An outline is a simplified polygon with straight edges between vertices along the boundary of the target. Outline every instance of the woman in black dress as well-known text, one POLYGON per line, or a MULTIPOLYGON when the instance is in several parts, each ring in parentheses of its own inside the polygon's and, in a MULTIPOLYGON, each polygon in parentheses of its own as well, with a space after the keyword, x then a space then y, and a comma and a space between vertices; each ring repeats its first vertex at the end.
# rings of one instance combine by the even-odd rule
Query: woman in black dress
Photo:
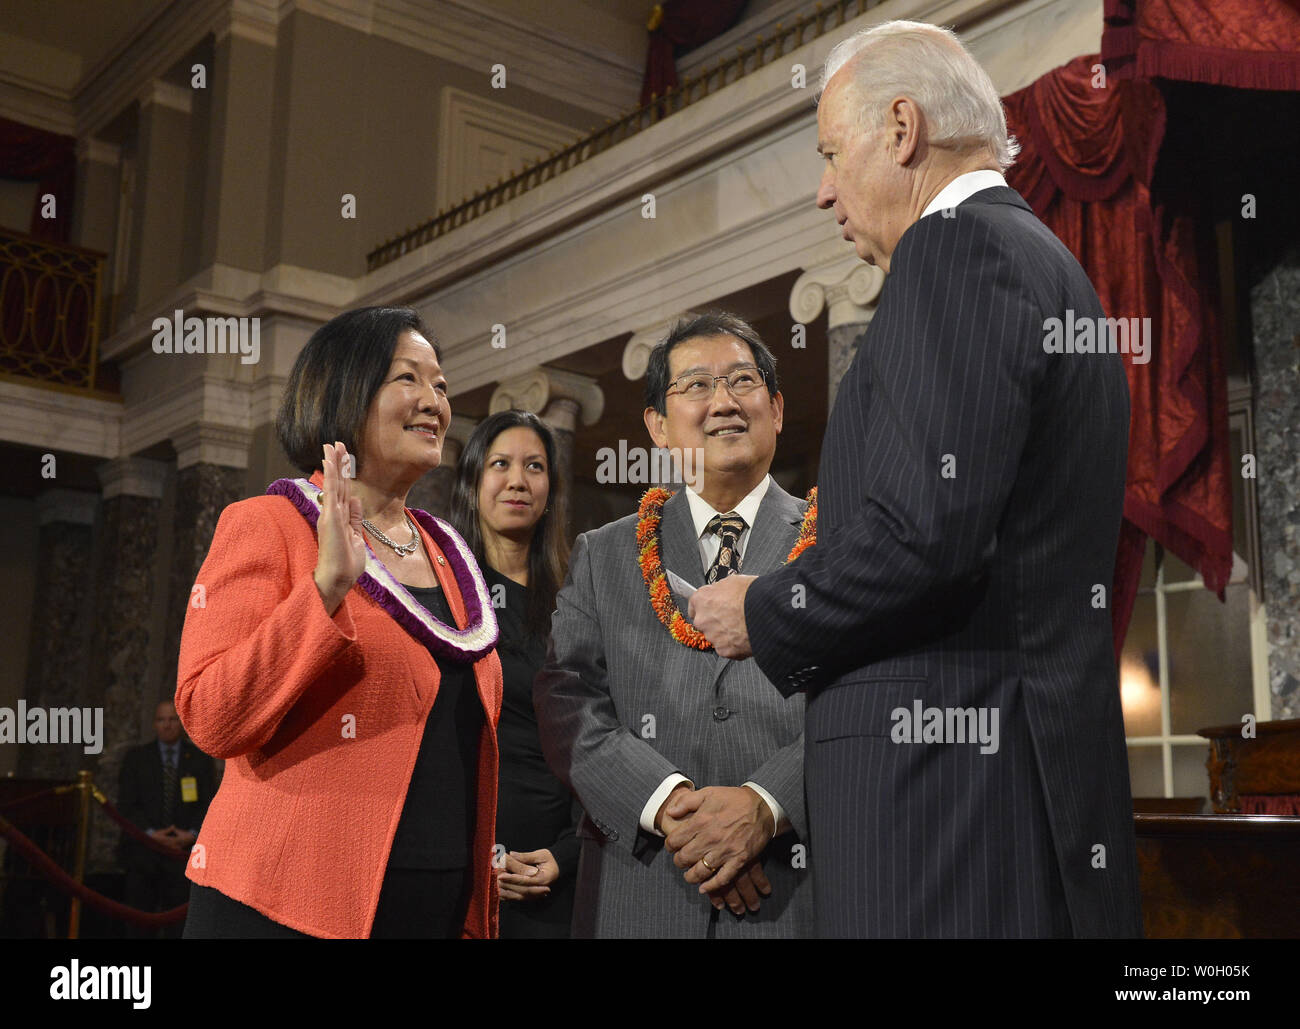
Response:
POLYGON ((534 414, 510 409, 490 416, 475 428, 461 456, 452 503, 452 522, 472 549, 485 576, 501 630, 497 650, 504 674, 504 697, 498 733, 500 760, 497 824, 497 875, 501 893, 500 938, 565 938, 569 936, 578 848, 575 830, 580 811, 566 787, 552 773, 544 760, 532 698, 533 680, 543 664, 556 595, 564 577, 569 548, 565 534, 565 500, 556 464, 555 443, 550 429, 534 414))

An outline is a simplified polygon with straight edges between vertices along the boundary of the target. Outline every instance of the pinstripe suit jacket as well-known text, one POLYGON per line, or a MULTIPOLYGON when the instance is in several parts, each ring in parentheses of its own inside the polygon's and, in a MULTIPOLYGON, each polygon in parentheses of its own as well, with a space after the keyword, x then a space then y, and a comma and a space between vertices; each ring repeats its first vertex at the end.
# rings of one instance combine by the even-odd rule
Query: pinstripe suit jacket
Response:
POLYGON ((806 772, 818 934, 836 936, 1124 936, 1141 934, 1131 799, 1108 604, 1123 500, 1129 406, 1122 356, 1044 353, 1045 319, 1102 316, 1100 302, 1078 263, 1011 188, 999 187, 975 193, 947 218, 938 213, 919 219, 899 240, 878 310, 843 381, 827 427, 819 475, 819 542, 793 565, 755 582, 746 597, 747 624, 758 664, 785 693, 807 690, 806 772), (998 750, 958 742, 905 742, 897 710, 973 708, 998 717, 998 750), (807 607, 793 611, 785 599, 796 584, 807 588, 807 607))
MULTIPOLYGON (((580 826, 581 847, 574 915, 574 935, 604 937, 801 937, 812 932, 812 899, 802 854, 806 831, 803 778, 803 703, 786 701, 750 660, 732 661, 678 644, 654 615, 637 560, 635 514, 578 537, 566 583, 558 597, 547 664, 535 681, 534 696, 544 750, 554 772, 574 790, 588 815, 580 826), (762 863, 774 890, 756 915, 716 914, 696 886, 686 883, 660 838, 639 829, 640 814, 655 789, 674 771, 690 777, 697 787, 758 782, 782 805, 794 829, 769 843, 762 863)), ((742 571, 755 574, 780 567, 793 545, 805 506, 772 483, 768 487, 742 553, 742 571)), ((687 499, 681 490, 666 502, 660 527, 663 564, 695 586, 703 585, 701 561, 687 499)))

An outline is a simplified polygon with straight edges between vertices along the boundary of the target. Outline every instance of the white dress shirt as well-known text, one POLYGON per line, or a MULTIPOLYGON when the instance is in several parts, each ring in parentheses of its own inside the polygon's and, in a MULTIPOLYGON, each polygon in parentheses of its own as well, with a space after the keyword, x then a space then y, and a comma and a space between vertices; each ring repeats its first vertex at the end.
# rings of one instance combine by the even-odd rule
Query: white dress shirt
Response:
POLYGON ((984 169, 957 176, 942 189, 927 206, 920 217, 925 217, 943 209, 955 207, 975 193, 989 188, 1008 185, 1002 173, 988 169, 984 169))
MULTIPOLYGON (((707 531, 708 522, 716 515, 726 515, 732 512, 718 512, 687 485, 686 494, 694 527, 697 534, 702 569, 706 573, 716 559, 721 547, 721 537, 716 533, 707 531)), ((759 509, 771 481, 770 475, 765 475, 761 482, 732 510, 745 520, 746 526, 740 535, 736 546, 737 572, 743 572, 743 555, 745 546, 759 509)), ((673 773, 664 780, 647 801, 640 818, 640 827, 646 831, 660 836, 665 835, 654 826, 655 817, 664 801, 677 785, 684 782, 695 786, 687 777, 679 773, 673 773)), ((752 788, 768 806, 773 816, 776 835, 788 827, 783 808, 765 789, 756 783, 749 781, 741 785, 752 788)))

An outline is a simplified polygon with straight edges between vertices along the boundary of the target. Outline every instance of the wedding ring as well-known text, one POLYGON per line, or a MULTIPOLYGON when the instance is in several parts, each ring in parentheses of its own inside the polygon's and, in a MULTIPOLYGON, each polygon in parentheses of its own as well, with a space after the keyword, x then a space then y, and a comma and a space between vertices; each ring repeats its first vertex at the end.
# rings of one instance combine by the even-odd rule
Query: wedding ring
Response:
POLYGON ((715 868, 709 864, 706 857, 702 857, 701 862, 708 870, 712 872, 716 872, 715 868))

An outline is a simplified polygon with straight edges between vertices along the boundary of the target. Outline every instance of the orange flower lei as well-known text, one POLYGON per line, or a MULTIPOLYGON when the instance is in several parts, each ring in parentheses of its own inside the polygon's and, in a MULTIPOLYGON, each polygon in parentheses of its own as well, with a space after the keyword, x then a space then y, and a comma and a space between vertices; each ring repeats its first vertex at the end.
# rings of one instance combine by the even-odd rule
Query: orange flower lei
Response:
MULTIPOLYGON (((704 651, 713 649, 706 637, 683 616, 673 599, 661 558, 659 527, 664 505, 672 494, 661 486, 646 491, 640 502, 637 527, 638 563, 649 592, 652 608, 675 640, 685 646, 704 651)), ((797 539, 786 561, 790 563, 816 542, 817 490, 814 486, 807 496, 808 508, 800 527, 797 539)))

